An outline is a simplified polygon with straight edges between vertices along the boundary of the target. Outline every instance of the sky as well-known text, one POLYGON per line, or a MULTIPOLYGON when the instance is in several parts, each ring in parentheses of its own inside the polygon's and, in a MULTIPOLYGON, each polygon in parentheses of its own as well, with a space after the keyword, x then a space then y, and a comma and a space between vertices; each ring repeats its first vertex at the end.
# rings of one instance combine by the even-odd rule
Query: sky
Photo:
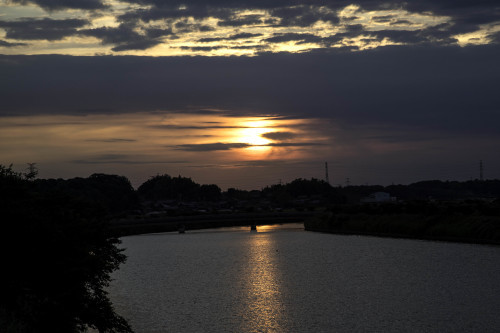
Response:
POLYGON ((306 0, 184 1, 134 0, 0 0, 0 165, 14 165, 15 170, 24 171, 29 163, 36 163, 40 178, 86 177, 94 173, 126 175, 135 187, 157 174, 189 177, 200 184, 217 184, 222 188, 256 189, 301 178, 325 179, 325 161, 332 186, 407 184, 424 180, 467 180, 479 178, 481 160, 485 179, 500 179, 500 2, 487 0, 327 1, 306 0))

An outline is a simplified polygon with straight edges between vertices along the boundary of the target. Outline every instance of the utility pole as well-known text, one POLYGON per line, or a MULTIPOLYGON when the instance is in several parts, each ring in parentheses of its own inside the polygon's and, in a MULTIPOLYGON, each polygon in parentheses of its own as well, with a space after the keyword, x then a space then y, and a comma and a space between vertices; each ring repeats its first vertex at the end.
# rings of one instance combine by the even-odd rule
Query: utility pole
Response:
POLYGON ((484 161, 480 160, 479 167, 480 177, 480 181, 483 181, 484 180, 483 173, 483 162, 484 161))
POLYGON ((325 179, 328 184, 330 184, 328 170, 328 164, 329 163, 325 162, 325 179))

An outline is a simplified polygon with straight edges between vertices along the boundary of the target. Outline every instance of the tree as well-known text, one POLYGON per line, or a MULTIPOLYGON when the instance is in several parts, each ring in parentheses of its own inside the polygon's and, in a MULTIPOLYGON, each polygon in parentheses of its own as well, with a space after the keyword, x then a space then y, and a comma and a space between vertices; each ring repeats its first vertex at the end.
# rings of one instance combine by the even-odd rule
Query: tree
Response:
POLYGON ((138 192, 141 197, 147 200, 162 200, 166 199, 187 200, 195 200, 199 199, 200 192, 199 194, 200 185, 194 182, 192 179, 179 176, 177 177, 172 177, 166 174, 164 175, 158 175, 151 178, 144 183, 138 188, 138 192))
POLYGON ((105 211, 91 202, 86 201, 59 188, 42 189, 13 171, 11 167, 0 166, 0 208, 3 218, 0 246, 0 257, 4 282, 0 287, 0 332, 83 332, 89 327, 97 329, 101 332, 133 332, 124 318, 115 313, 111 303, 107 296, 106 288, 110 281, 110 275, 126 258, 118 247, 119 240, 111 235, 105 218, 105 211))
POLYGON ((28 169, 27 167, 28 172, 24 174, 25 178, 29 180, 35 179, 38 174, 38 168, 36 167, 36 163, 28 163, 28 169))

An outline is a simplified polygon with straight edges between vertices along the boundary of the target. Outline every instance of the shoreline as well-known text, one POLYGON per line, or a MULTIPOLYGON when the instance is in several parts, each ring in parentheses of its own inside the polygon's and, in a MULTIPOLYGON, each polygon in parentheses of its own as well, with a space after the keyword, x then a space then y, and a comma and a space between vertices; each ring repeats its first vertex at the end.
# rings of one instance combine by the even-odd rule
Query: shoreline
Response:
POLYGON ((304 229, 308 231, 346 235, 353 235, 410 239, 488 245, 500 245, 500 217, 496 216, 456 215, 451 216, 431 215, 396 214, 386 215, 352 214, 344 214, 334 215, 325 214, 304 221, 304 229))
POLYGON ((304 227, 305 231, 340 235, 353 236, 365 236, 385 238, 402 239, 414 240, 429 241, 444 242, 466 244, 484 245, 495 246, 500 246, 500 241, 483 239, 469 238, 447 237, 423 237, 413 236, 405 234, 387 233, 364 232, 358 231, 337 230, 331 229, 322 229, 308 228, 304 227))

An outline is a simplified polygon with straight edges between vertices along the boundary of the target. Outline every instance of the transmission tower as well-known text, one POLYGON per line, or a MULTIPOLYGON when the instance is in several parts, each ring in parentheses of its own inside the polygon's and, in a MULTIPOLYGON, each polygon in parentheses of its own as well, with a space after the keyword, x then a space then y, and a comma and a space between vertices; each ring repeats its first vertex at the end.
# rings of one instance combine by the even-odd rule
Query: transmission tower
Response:
POLYGON ((484 180, 483 173, 483 162, 481 159, 479 165, 480 181, 483 181, 484 180))

